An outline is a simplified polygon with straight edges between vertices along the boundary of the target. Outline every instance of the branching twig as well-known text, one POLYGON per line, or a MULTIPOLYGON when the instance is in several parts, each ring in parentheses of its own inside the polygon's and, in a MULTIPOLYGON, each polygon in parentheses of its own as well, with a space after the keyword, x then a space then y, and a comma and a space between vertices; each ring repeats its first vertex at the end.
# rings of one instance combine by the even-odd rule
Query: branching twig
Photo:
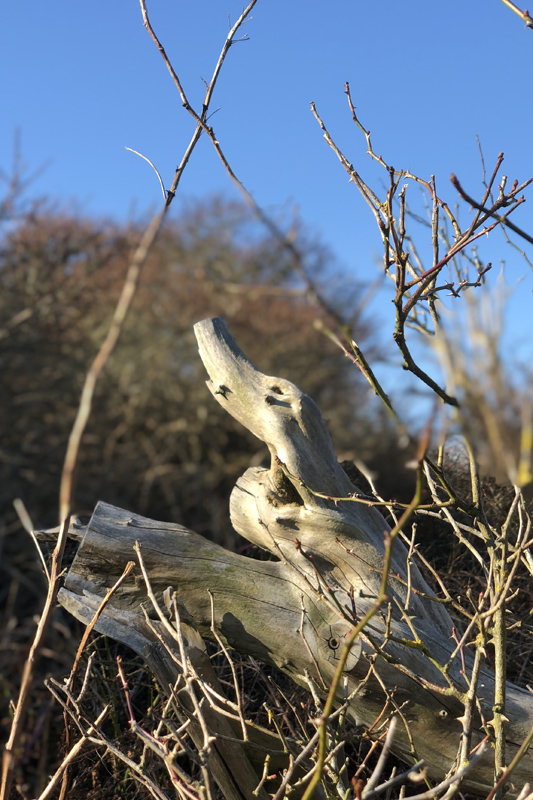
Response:
MULTIPOLYGON (((529 243, 533 244, 533 237, 511 222, 508 218, 508 214, 512 212, 518 204, 524 202, 524 198, 515 201, 516 205, 503 215, 497 214, 497 206, 509 205, 511 195, 507 195, 504 200, 496 202, 493 207, 489 209, 484 206, 485 198, 479 203, 466 193, 456 176, 452 174, 450 178, 453 186, 458 192, 462 199, 487 216, 493 217, 501 225, 507 227, 529 243)), ((514 197, 518 191, 521 191, 532 183, 533 177, 518 187, 513 192, 512 196, 514 197)))
POLYGON ((527 28, 533 29, 533 19, 527 10, 521 11, 519 7, 513 2, 510 0, 501 0, 507 7, 521 18, 524 22, 527 28))
MULTIPOLYGON (((74 487, 74 476, 83 434, 90 415, 97 382, 119 339, 136 290, 142 269, 159 234, 169 208, 175 195, 180 179, 202 132, 213 94, 223 63, 236 33, 257 1, 252 0, 232 28, 225 41, 204 99, 202 117, 198 124, 174 177, 162 208, 150 221, 133 255, 109 328, 102 344, 86 375, 76 416, 70 435, 61 476, 59 495, 59 516, 61 528, 53 555, 48 594, 42 617, 23 672, 20 694, 3 760, 2 784, 0 790, 0 800, 7 800, 12 785, 15 754, 22 731, 22 722, 32 683, 36 660, 54 607, 67 532, 74 487)), ((150 31, 146 11, 146 0, 140 0, 145 23, 150 31)))

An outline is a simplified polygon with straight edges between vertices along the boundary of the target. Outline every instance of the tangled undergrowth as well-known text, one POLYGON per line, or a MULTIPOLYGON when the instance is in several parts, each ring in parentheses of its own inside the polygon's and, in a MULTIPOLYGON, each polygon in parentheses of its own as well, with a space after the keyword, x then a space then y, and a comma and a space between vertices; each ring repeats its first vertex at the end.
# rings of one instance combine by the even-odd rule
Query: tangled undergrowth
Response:
MULTIPOLYGON (((65 692, 65 681, 71 670, 83 628, 60 608, 56 609, 34 690, 13 797, 36 798, 80 738, 107 706, 106 716, 62 774, 71 800, 154 797, 165 798, 220 797, 220 789, 206 775, 202 743, 190 736, 187 728, 194 713, 176 697, 172 703, 140 658, 128 648, 101 635, 92 634, 78 666, 76 682, 65 692)), ((282 756, 284 750, 296 760, 306 747, 310 750, 280 796, 301 797, 316 754, 312 745, 321 711, 321 699, 294 683, 275 667, 263 664, 209 642, 206 647, 237 738, 243 721, 265 729, 278 743, 278 751, 269 741, 270 757, 265 761, 266 751, 259 748, 249 758, 263 779, 262 788, 273 798, 292 763, 282 756)), ((7 550, 3 554, 11 574, 2 627, 2 694, 5 699, 15 692, 45 587, 38 560, 23 560, 7 550)), ((338 751, 326 769, 325 781, 330 783, 329 797, 339 796, 340 787, 358 796, 376 767, 390 718, 385 715, 370 732, 356 727, 346 717, 333 723, 331 748, 338 751)), ((483 590, 485 576, 473 557, 469 561, 449 524, 421 511, 414 524, 417 547, 454 597, 473 597, 483 590)), ((531 591, 525 574, 516 578, 517 589, 509 607, 508 678, 522 686, 533 683, 533 626, 528 623, 531 616, 531 591)), ((483 482, 486 514, 494 526, 502 526, 512 500, 512 490, 488 479, 483 482)), ((389 754, 384 777, 401 773, 407 767, 389 754)), ((468 503, 468 476, 455 473, 456 484, 468 503)), ((420 793, 418 784, 404 781, 403 795, 420 793)), ((425 570, 427 581, 440 593, 431 570, 425 570)), ((5 704, 2 721, 7 730, 11 716, 5 704)), ((246 554, 262 558, 263 552, 248 546, 246 554)), ((489 647, 486 658, 489 665, 493 657, 489 647)), ((464 520, 464 513, 456 512, 457 519, 464 520)), ((458 631, 463 621, 457 616, 458 631)), ((400 787, 388 796, 395 797, 400 787)))

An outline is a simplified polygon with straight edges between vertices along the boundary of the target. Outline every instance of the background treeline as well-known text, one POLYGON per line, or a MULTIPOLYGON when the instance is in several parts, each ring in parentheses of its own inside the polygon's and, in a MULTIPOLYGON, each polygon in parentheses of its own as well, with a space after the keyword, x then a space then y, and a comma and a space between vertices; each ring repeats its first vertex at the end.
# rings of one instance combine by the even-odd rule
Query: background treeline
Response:
MULTIPOLYGON (((223 315, 241 346, 264 371, 290 378, 318 401, 338 449, 378 463, 390 437, 377 402, 369 406, 369 389, 354 366, 313 324, 325 316, 294 273, 289 253, 257 227, 244 206, 217 199, 189 209, 178 221, 167 225, 142 275, 141 284, 117 348, 98 386, 92 416, 81 447, 73 512, 89 514, 98 498, 130 508, 154 518, 178 521, 226 545, 232 538, 227 511, 228 495, 236 478, 253 462, 259 464, 266 456, 266 450, 212 401, 191 326, 206 316, 223 315)), ((0 249, 0 418, 0 519, 8 532, 19 526, 12 507, 14 497, 22 497, 37 527, 56 525, 58 485, 68 437, 76 412, 84 376, 106 331, 139 230, 38 205, 20 218, 4 223, 0 249)), ((368 333, 357 309, 362 294, 355 285, 335 273, 330 254, 318 244, 305 237, 299 244, 308 272, 333 308, 341 311, 357 339, 369 348, 368 333)))

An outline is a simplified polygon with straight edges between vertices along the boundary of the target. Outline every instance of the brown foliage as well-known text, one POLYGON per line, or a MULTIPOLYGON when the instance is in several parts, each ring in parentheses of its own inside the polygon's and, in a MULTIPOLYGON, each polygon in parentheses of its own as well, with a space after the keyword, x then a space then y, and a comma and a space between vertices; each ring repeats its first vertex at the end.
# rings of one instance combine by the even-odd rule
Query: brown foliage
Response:
MULTIPOLYGON (((261 447, 216 409, 207 392, 191 328, 197 319, 219 314, 227 318, 248 351, 264 367, 304 385, 331 417, 333 432, 343 436, 342 446, 353 446, 354 422, 361 417, 352 398, 357 376, 352 365, 312 326, 319 313, 292 276, 289 261, 272 240, 259 236, 243 207, 218 201, 192 210, 182 222, 168 226, 147 266, 134 307, 117 350, 98 389, 93 416, 83 441, 74 510, 89 511, 99 497, 160 518, 179 520, 220 541, 231 535, 226 522, 227 496, 234 479, 253 457, 262 459, 261 447)), ((105 331, 138 231, 61 214, 31 212, 2 241, 0 319, 2 386, 2 502, 4 519, 13 498, 21 495, 39 526, 55 524, 58 481, 68 434, 73 420, 85 371, 105 331)), ((315 246, 308 246, 311 269, 325 271, 328 255, 315 246)))

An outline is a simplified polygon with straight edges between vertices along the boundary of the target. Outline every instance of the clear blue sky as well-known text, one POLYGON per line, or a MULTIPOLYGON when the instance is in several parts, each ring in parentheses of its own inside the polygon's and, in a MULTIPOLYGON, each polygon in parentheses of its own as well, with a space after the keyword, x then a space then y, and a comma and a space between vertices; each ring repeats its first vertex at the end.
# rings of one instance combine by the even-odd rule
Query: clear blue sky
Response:
MULTIPOLYGON (((342 87, 348 79, 361 120, 372 130, 374 148, 396 167, 407 167, 425 178, 435 173, 440 191, 452 204, 457 196, 447 180, 453 171, 472 194, 481 193, 481 171, 475 135, 480 137, 488 170, 501 150, 505 151, 504 174, 522 180, 533 175, 533 34, 498 0, 405 0, 339 0, 335 3, 295 0, 260 0, 245 28, 251 39, 231 49, 215 96, 212 124, 232 166, 260 204, 271 210, 298 206, 302 220, 323 237, 345 267, 360 279, 372 280, 376 276, 375 257, 381 247, 373 219, 327 145, 308 107, 313 100, 335 138, 365 178, 378 188, 385 177, 365 156, 366 143, 351 121, 342 87)), ((15 128, 21 129, 23 158, 33 168, 52 162, 32 188, 35 194, 48 194, 89 213, 112 215, 121 220, 156 208, 162 200, 157 180, 147 164, 124 149, 128 146, 142 152, 154 162, 169 186, 194 124, 184 109, 160 56, 144 28, 137 0, 114 0, 109 3, 18 0, 3 6, 0 51, 0 164, 9 169, 15 128)), ((228 12, 233 22, 243 7, 233 0, 147 0, 152 22, 181 78, 191 103, 199 108, 204 91, 202 78, 209 79, 228 28, 228 12)), ((230 195, 233 189, 207 138, 198 146, 181 184, 182 199, 223 191, 230 195)), ((529 339, 533 282, 527 267, 500 238, 483 254, 495 262, 505 257, 511 284, 520 274, 528 274, 517 299, 513 331, 524 341, 529 339)), ((516 216, 516 223, 533 231, 533 195, 516 216)))

